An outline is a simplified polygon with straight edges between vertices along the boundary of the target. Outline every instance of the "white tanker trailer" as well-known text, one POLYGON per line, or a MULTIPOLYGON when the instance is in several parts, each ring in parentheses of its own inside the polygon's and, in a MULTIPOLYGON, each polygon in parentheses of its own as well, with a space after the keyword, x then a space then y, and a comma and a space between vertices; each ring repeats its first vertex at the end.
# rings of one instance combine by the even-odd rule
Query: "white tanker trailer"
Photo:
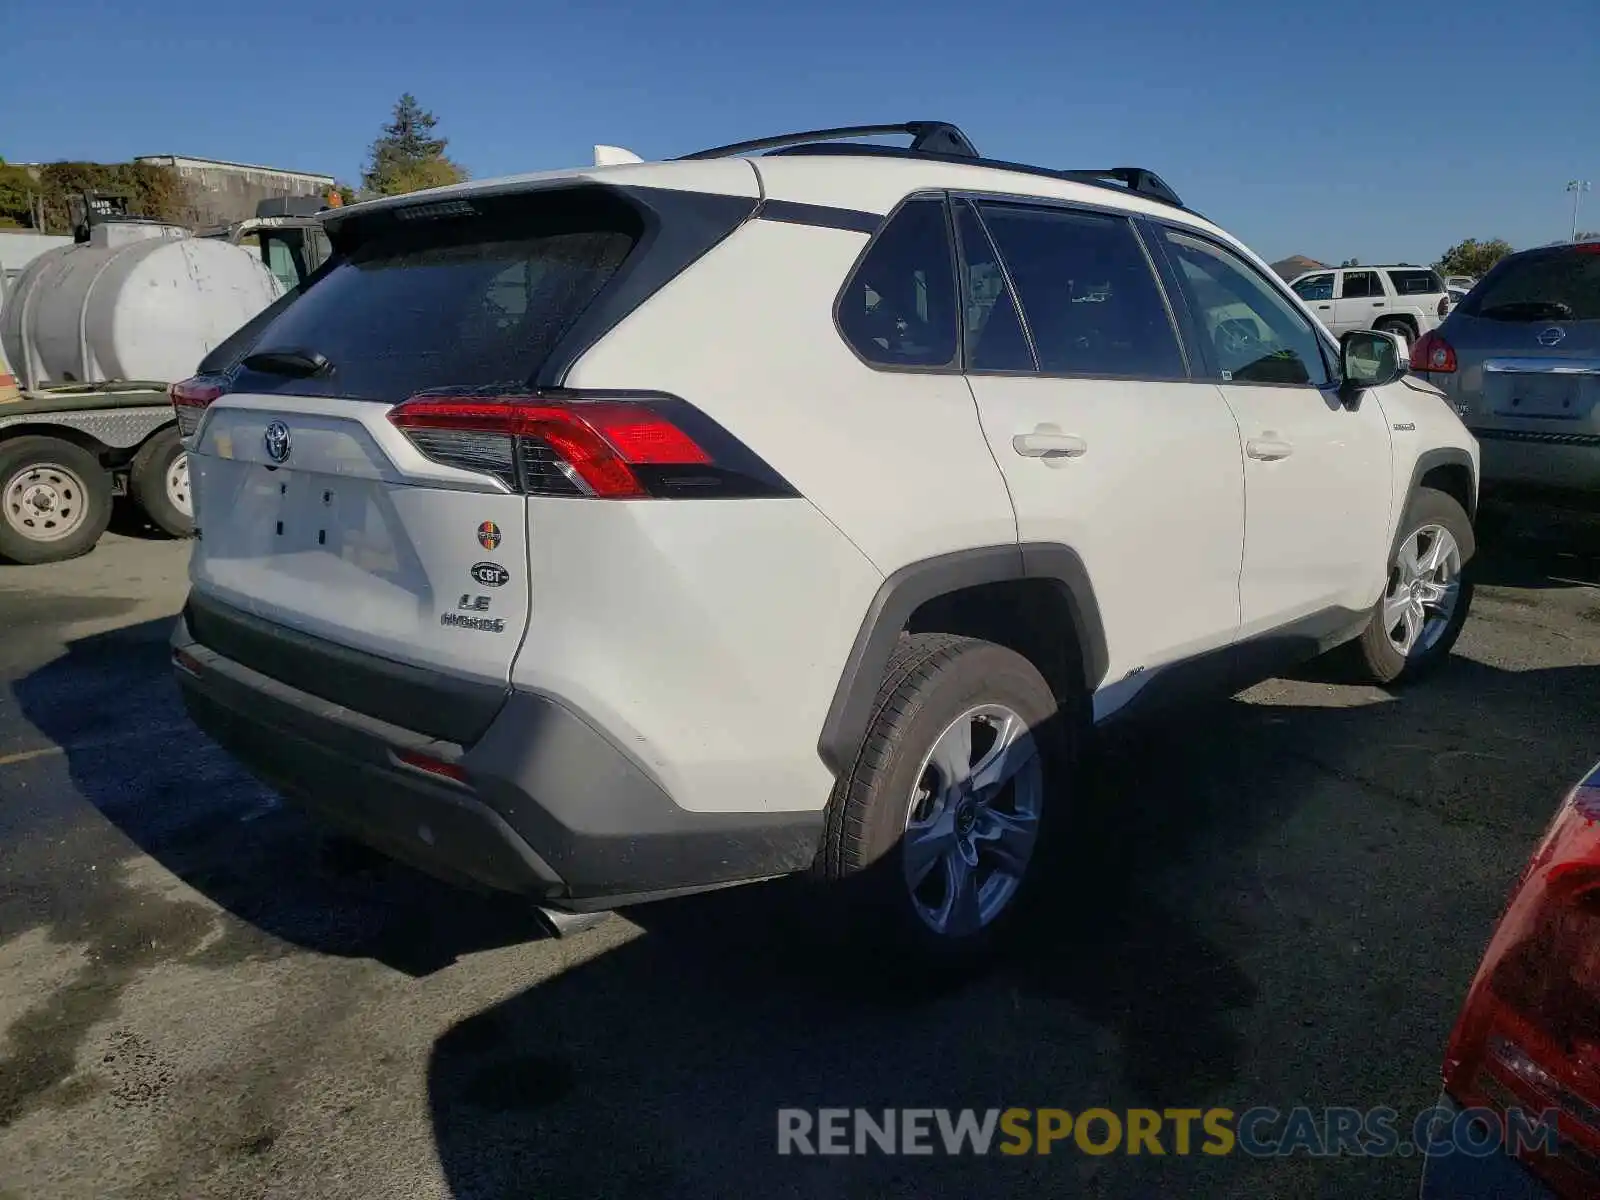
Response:
POLYGON ((149 521, 172 537, 193 533, 187 463, 167 391, 170 383, 190 376, 204 357, 316 267, 306 232, 315 219, 290 216, 247 222, 218 237, 199 237, 175 226, 127 217, 103 197, 85 197, 75 243, 36 257, 6 290, 0 314, 0 347, 18 386, 0 397, 0 561, 32 564, 71 558, 91 550, 105 530, 116 495, 127 495, 149 521), (255 249, 239 243, 246 234, 260 240, 255 249))

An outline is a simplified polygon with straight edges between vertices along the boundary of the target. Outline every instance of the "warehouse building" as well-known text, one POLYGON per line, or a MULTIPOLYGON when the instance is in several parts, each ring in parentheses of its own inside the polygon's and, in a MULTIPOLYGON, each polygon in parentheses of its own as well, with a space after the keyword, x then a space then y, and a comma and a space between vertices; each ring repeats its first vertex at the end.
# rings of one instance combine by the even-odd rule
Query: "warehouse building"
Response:
POLYGON ((168 155, 139 156, 136 161, 172 168, 188 184, 193 210, 193 223, 202 228, 220 226, 254 217, 261 200, 285 197, 326 197, 335 187, 334 177, 224 161, 168 155))

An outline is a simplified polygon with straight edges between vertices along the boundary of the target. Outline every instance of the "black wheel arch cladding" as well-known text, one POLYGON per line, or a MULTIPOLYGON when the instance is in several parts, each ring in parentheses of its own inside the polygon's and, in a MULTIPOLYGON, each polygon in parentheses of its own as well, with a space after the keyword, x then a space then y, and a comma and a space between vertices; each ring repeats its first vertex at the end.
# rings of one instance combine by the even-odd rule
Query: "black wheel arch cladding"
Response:
POLYGON ((1083 670, 1083 687, 1090 693, 1102 683, 1109 662, 1104 630, 1088 571, 1077 552, 1059 543, 1022 543, 964 549, 906 565, 888 576, 875 594, 852 645, 826 717, 818 745, 819 756, 836 775, 848 770, 870 724, 873 701, 897 640, 915 611, 929 601, 979 585, 1033 579, 1057 584, 1073 625, 1065 634, 1075 638, 1083 670))

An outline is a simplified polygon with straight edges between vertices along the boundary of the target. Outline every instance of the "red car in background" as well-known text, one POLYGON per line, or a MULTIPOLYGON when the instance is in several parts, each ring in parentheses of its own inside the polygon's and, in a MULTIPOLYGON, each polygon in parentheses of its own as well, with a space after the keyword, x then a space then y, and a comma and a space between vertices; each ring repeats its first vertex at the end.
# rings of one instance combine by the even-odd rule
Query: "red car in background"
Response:
POLYGON ((1445 1057, 1443 1109, 1457 1113, 1480 1112, 1486 1123, 1497 1122, 1505 1143, 1492 1153, 1470 1155, 1443 1144, 1426 1160, 1422 1200, 1600 1197, 1600 764, 1569 794, 1523 873, 1493 935, 1452 1034, 1445 1057), (1526 1136, 1542 1114, 1555 1116, 1544 1137, 1526 1136))

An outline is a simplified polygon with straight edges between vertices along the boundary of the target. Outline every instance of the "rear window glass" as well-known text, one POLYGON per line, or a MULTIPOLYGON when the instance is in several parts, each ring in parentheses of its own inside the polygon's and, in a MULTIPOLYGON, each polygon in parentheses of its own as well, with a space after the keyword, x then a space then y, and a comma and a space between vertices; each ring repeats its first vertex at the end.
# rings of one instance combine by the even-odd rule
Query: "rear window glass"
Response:
POLYGON ((1387 274, 1397 295, 1425 295, 1442 293, 1445 289, 1443 279, 1432 270, 1419 269, 1415 270, 1389 270, 1387 274))
POLYGON ((475 201, 476 214, 411 220, 389 218, 359 239, 349 254, 268 326, 252 350, 302 350, 320 353, 333 365, 323 375, 306 380, 246 370, 236 384, 239 389, 397 402, 422 389, 526 386, 558 342, 626 259, 642 232, 636 212, 618 197, 589 188, 559 193, 475 201))
POLYGON ((1512 321, 1600 320, 1600 252, 1570 250, 1506 261, 1472 290, 1461 311, 1470 316, 1512 321))

